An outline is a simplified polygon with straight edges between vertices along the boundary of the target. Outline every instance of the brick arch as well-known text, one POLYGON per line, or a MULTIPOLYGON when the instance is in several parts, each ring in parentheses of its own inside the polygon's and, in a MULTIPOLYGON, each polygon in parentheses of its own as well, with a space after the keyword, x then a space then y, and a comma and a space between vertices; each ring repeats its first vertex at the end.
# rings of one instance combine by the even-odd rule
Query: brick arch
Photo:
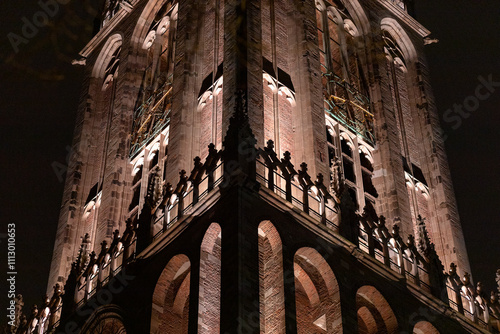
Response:
POLYGON ((304 247, 299 249, 295 254, 294 259, 295 289, 296 299, 297 333, 311 334, 332 333, 339 334, 343 333, 341 312, 339 287, 335 276, 331 268, 322 256, 313 248, 304 247))
POLYGON ((188 329, 189 302, 190 284, 190 270, 191 265, 187 255, 181 254, 173 257, 168 263, 162 272, 157 282, 153 295, 151 328, 151 333, 163 332, 173 334, 182 334, 187 333, 188 329))
POLYGON ((121 309, 117 306, 112 304, 100 307, 92 314, 82 328, 81 333, 86 334, 126 334, 127 332, 123 315, 121 309))
POLYGON ((260 332, 276 334, 285 333, 285 317, 284 294, 283 267, 282 243, 279 233, 271 222, 267 220, 261 222, 258 227, 259 243, 259 267, 260 323, 260 332))
POLYGON ((420 321, 414 326, 413 330, 413 334, 440 334, 440 333, 430 322, 424 321, 420 321))
POLYGON ((216 223, 212 223, 208 228, 202 241, 200 257, 200 272, 198 322, 198 333, 203 334, 214 334, 220 332, 220 311, 221 271, 221 229, 220 225, 216 223))
POLYGON ((399 332, 399 327, 396 316, 389 304, 380 292, 374 286, 364 286, 357 290, 356 300, 358 324, 359 334, 395 334, 399 332))

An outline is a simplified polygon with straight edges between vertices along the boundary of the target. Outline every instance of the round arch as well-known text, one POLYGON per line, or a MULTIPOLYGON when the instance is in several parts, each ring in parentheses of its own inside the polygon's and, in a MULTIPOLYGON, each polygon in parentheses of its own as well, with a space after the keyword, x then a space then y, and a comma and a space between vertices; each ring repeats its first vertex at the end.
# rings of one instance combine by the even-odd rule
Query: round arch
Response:
POLYGON ((343 333, 340 300, 340 292, 337 280, 331 268, 322 255, 312 248, 304 247, 296 251, 294 258, 295 290, 296 298, 297 331, 299 334, 314 333, 321 331, 339 334, 343 333))
POLYGON ((279 233, 270 220, 264 220, 258 225, 259 247, 259 283, 260 305, 260 327, 262 333, 268 333, 285 334, 285 317, 284 294, 283 263, 282 242, 279 233))
POLYGON ((420 321, 414 326, 413 330, 413 334, 440 334, 440 333, 430 322, 426 321, 420 321))
POLYGON ((162 332, 167 332, 173 334, 182 334, 187 333, 188 327, 189 305, 190 283, 190 278, 191 264, 189 259, 185 254, 180 254, 172 257, 162 272, 157 282, 153 295, 151 326, 151 333, 162 332))
POLYGON ((375 334, 380 333, 395 334, 399 332, 399 327, 397 319, 392 309, 389 304, 380 292, 374 286, 364 286, 359 288, 356 294, 356 300, 358 324, 358 329, 360 334, 375 334))
POLYGON ((198 318, 198 328, 200 328, 200 333, 209 334, 215 334, 220 332, 221 282, 221 251, 222 231, 220 225, 212 222, 206 231, 201 244, 200 257, 199 299, 198 318))

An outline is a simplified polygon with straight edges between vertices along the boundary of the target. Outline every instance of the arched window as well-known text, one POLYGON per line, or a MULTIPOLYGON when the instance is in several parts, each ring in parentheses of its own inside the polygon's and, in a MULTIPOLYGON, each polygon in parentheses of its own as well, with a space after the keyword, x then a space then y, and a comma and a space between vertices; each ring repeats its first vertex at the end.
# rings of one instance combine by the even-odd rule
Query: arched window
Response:
POLYGON ((402 154, 408 161, 414 162, 419 155, 419 151, 416 138, 412 113, 412 109, 409 98, 411 91, 408 79, 408 70, 405 57, 401 48, 387 31, 383 31, 383 39, 385 44, 384 49, 386 57, 387 70, 388 80, 390 87, 396 119, 397 128, 402 154))
POLYGON ((153 295, 152 315, 151 324, 151 333, 188 334, 189 301, 190 287, 190 262, 187 256, 181 254, 173 257, 168 263, 162 272, 157 282, 153 295))
MULTIPOLYGON (((429 208, 429 192, 426 179, 420 166, 422 157, 421 144, 417 136, 419 132, 415 104, 413 100, 418 93, 415 75, 411 74, 415 72, 415 51, 408 37, 396 23, 389 19, 382 19, 382 36, 384 43, 384 50, 386 59, 387 77, 391 94, 396 125, 405 176, 411 217, 413 222, 413 232, 417 232, 417 219, 419 215, 430 220, 432 212, 429 208)), ((430 228, 432 240, 436 241, 432 236, 432 229, 430 228)))
POLYGON ((169 123, 172 98, 173 69, 174 63, 177 14, 177 5, 170 0, 159 10, 150 26, 149 31, 141 46, 146 51, 146 67, 144 71, 142 82, 134 114, 130 155, 133 157, 146 145, 159 135, 166 127, 169 123))
POLYGON ((157 150, 153 151, 155 152, 150 153, 149 169, 150 171, 154 169, 154 167, 158 164, 159 158, 159 151, 157 150))
POLYGON ((378 334, 380 333, 395 334, 399 332, 399 326, 395 315, 387 301, 377 289, 372 286, 364 286, 357 290, 356 298, 358 325, 359 334, 378 334))
POLYGON ((198 333, 205 334, 215 334, 220 332, 220 311, 221 271, 221 226, 213 222, 207 230, 204 237, 201 245, 200 264, 200 274, 198 328, 198 333))
POLYGON ((85 182, 90 186, 94 183, 92 188, 84 191, 90 191, 84 206, 83 221, 78 227, 78 235, 82 236, 89 232, 92 247, 98 245, 101 241, 111 237, 113 228, 101 224, 108 224, 99 218, 99 202, 96 196, 102 192, 106 167, 109 144, 109 138, 113 121, 113 113, 120 62, 122 39, 121 34, 114 34, 109 37, 103 46, 92 70, 92 80, 94 87, 90 90, 95 93, 90 100, 91 104, 90 112, 84 117, 91 117, 84 122, 88 127, 89 136, 87 140, 88 148, 85 149, 88 161, 84 163, 89 180, 85 182))
POLYGON ((327 134, 328 154, 331 171, 331 183, 333 187, 337 183, 335 174, 339 171, 356 206, 362 209, 367 201, 373 202, 378 195, 371 181, 373 171, 366 168, 361 164, 366 162, 365 156, 360 154, 360 146, 367 147, 367 156, 371 156, 370 152, 374 148, 373 116, 370 112, 370 104, 367 80, 365 76, 361 59, 361 42, 362 36, 343 1, 335 1, 331 4, 320 0, 316 0, 316 16, 318 39, 323 85, 325 116, 327 127, 327 134))
POLYGON ((372 124, 373 116, 370 112, 370 104, 367 81, 360 60, 357 41, 360 37, 358 30, 345 7, 336 5, 327 5, 320 0, 316 0, 316 16, 321 69, 325 102, 325 111, 342 124, 372 142, 374 141, 372 124))
POLYGON ((340 334, 343 332, 342 327, 342 321, 340 303, 340 294, 338 284, 335 276, 331 268, 322 256, 315 250, 311 248, 301 248, 296 253, 294 257, 295 290, 296 298, 297 333, 302 334, 331 333, 340 334))
POLYGON ((281 239, 278 232, 270 221, 262 221, 258 227, 259 243, 259 255, 260 317, 260 329, 261 333, 269 333, 278 334, 285 333, 285 317, 284 294, 283 269, 283 260, 281 239))

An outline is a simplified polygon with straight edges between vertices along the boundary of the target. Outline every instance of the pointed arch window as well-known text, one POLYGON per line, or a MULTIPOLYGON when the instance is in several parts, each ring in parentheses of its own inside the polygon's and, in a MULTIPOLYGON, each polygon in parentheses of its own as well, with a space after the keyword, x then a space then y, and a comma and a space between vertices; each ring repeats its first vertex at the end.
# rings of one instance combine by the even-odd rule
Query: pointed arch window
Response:
POLYGON ((392 99, 394 112, 396 123, 396 131, 398 136, 406 182, 410 212, 412 218, 414 231, 416 231, 418 223, 417 219, 419 215, 429 219, 431 214, 428 205, 429 192, 426 180, 420 167, 421 148, 417 136, 418 128, 411 100, 411 96, 415 94, 414 84, 412 86, 412 76, 408 74, 411 69, 411 55, 406 60, 404 49, 400 46, 406 46, 402 43, 400 44, 389 31, 383 30, 384 52, 385 52, 388 81, 392 99))
POLYGON ((325 111, 343 125, 372 143, 374 142, 373 129, 373 116, 370 112, 370 102, 367 82, 361 65, 358 46, 359 32, 344 6, 337 2, 333 5, 316 0, 316 11, 318 38, 324 97, 325 101, 325 111))
POLYGON ((407 67, 405 58, 403 52, 399 46, 388 32, 384 31, 382 36, 384 41, 384 50, 386 58, 387 74, 393 102, 393 107, 395 112, 398 136, 403 156, 407 159, 411 153, 416 153, 417 151, 409 98, 409 92, 407 78, 407 67))
POLYGON ((330 183, 333 191, 338 191, 338 182, 342 179, 343 184, 347 186, 350 195, 356 207, 362 209, 369 202, 374 204, 378 194, 376 189, 373 184, 372 179, 374 170, 372 152, 373 148, 362 141, 356 136, 351 136, 348 131, 343 131, 338 124, 334 124, 334 120, 327 116, 326 134, 329 160, 330 174, 330 183))
POLYGON ((162 7, 151 24, 149 31, 142 43, 142 47, 146 52, 146 67, 143 75, 142 82, 134 114, 130 154, 133 158, 146 145, 159 135, 169 124, 170 114, 172 99, 172 89, 175 47, 175 42, 177 15, 177 4, 171 1, 162 7))

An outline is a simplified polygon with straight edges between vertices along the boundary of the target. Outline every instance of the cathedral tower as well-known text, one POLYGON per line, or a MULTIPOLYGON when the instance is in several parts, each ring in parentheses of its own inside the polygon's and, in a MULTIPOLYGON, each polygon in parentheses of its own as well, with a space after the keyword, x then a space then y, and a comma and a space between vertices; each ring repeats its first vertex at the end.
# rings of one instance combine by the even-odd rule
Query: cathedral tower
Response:
POLYGON ((85 333, 451 333, 479 332, 493 321, 466 294, 470 282, 458 278, 470 270, 425 60, 424 39, 431 33, 411 16, 411 1, 379 0, 269 0, 247 1, 106 0, 100 30, 80 53, 86 68, 73 146, 49 279, 49 291, 57 282, 65 291, 61 309, 52 307, 46 327, 85 333))

